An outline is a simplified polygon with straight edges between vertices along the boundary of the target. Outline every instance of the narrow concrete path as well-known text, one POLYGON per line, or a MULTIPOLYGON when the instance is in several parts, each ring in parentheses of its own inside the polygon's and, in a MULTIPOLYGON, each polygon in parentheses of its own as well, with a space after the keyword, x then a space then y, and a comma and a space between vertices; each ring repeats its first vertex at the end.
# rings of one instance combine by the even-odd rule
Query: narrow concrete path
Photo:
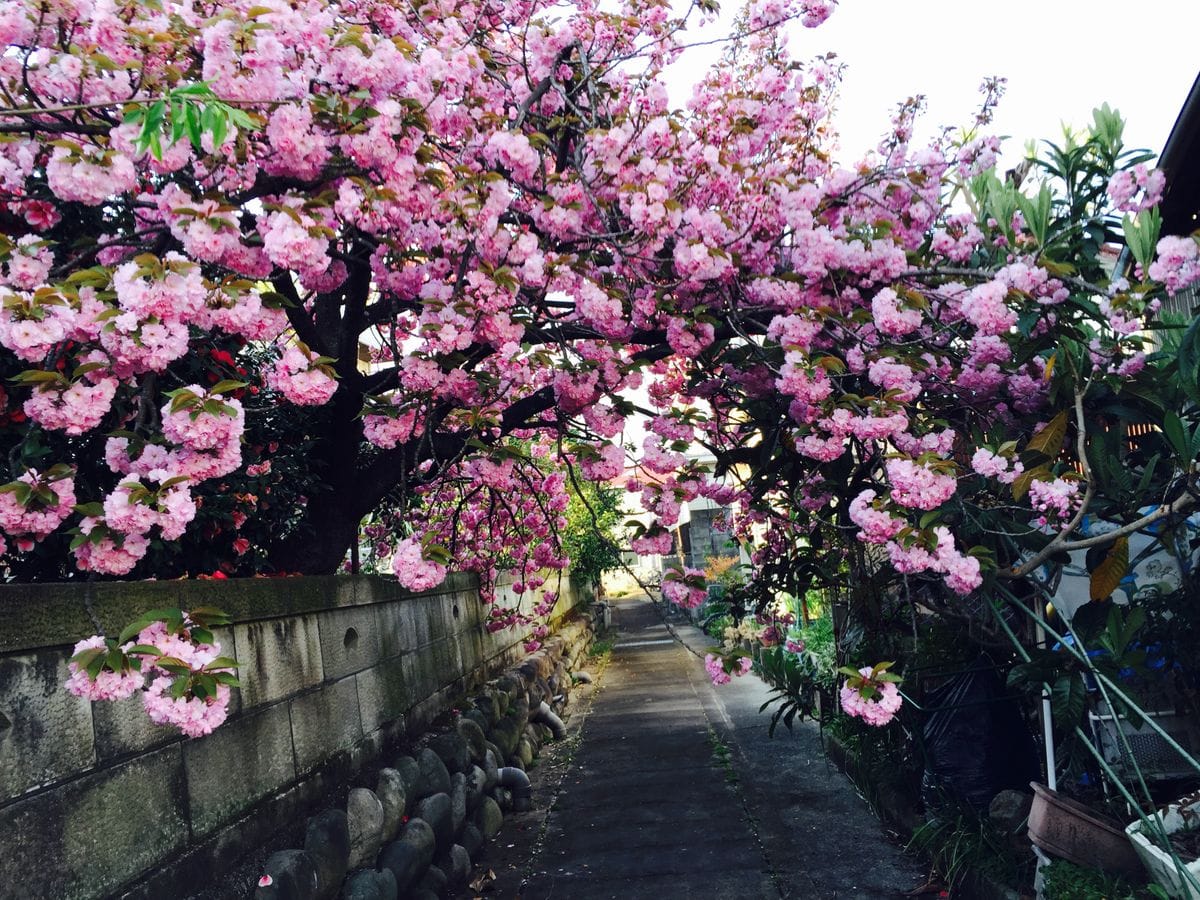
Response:
MULTIPOLYGON (((757 678, 745 677, 719 689, 711 686, 700 659, 674 638, 649 600, 637 598, 616 604, 617 643, 579 737, 540 830, 528 823, 506 848, 509 860, 525 852, 524 866, 509 866, 510 877, 500 877, 491 896, 537 900, 713 898, 895 898, 921 880, 919 867, 886 838, 881 827, 844 777, 824 761, 815 732, 805 728, 766 739, 767 717, 757 711, 769 691, 757 678)), ((675 625, 675 632, 701 654, 708 638, 690 625, 675 625)))

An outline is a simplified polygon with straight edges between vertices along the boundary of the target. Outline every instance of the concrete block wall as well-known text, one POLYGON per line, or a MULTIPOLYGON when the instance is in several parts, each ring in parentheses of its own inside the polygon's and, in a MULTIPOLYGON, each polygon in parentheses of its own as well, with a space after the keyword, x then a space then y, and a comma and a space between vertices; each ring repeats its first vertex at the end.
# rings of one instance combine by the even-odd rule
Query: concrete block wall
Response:
MULTIPOLYGON (((391 580, 364 576, 0 586, 0 898, 179 897, 180 885, 209 883, 233 853, 292 821, 356 771, 420 731, 455 698, 522 656, 523 632, 487 633, 474 577, 452 574, 438 589, 413 595, 391 580), (217 630, 223 651, 239 659, 242 688, 234 693, 229 720, 209 737, 190 741, 145 719, 138 696, 120 702, 91 704, 64 691, 69 655, 74 642, 93 632, 88 606, 111 634, 149 608, 218 606, 233 615, 233 625, 217 630)), ((553 621, 568 615, 584 598, 565 578, 553 621)))

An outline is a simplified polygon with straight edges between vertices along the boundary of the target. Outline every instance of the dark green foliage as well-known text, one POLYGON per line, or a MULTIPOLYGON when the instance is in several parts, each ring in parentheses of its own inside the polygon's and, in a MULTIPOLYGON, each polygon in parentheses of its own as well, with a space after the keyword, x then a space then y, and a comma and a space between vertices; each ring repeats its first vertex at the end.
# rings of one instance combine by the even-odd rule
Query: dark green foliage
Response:
POLYGON ((561 536, 563 550, 569 558, 572 575, 596 584, 604 572, 620 565, 620 547, 617 537, 617 530, 623 518, 620 507, 621 491, 608 486, 577 480, 570 485, 570 500, 567 510, 567 524, 561 536))
POLYGON ((1056 860, 1043 870, 1045 900, 1150 900, 1165 899, 1168 895, 1158 885, 1135 883, 1118 877, 1108 876, 1101 872, 1084 868, 1063 860, 1056 860))

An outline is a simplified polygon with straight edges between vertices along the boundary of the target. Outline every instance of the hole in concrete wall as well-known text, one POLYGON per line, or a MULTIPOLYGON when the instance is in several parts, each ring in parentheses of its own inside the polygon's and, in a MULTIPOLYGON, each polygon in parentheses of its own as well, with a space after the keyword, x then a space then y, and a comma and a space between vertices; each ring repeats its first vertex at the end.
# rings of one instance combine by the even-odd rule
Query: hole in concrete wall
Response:
POLYGON ((458 619, 460 616, 460 610, 458 605, 454 605, 452 608, 452 615, 454 619, 458 619))
POLYGON ((0 737, 6 731, 12 727, 12 721, 2 712, 0 712, 0 737))
POLYGON ((357 645, 359 637, 357 630, 351 627, 346 630, 343 642, 344 646, 347 650, 353 650, 357 645))

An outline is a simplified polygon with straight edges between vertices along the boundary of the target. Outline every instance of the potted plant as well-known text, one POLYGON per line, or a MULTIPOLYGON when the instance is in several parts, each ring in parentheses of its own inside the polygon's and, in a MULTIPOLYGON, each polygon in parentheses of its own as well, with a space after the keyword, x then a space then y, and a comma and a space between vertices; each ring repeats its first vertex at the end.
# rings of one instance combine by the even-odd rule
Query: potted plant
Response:
POLYGON ((1140 870, 1139 858, 1126 834, 1117 826, 1088 807, 1034 781, 1031 785, 1035 795, 1028 822, 1029 839, 1038 847, 1047 853, 1086 867, 1099 869, 1113 874, 1130 874, 1140 870))
POLYGON ((1200 900, 1200 792, 1194 792, 1154 814, 1155 823, 1145 819, 1140 819, 1130 824, 1126 830, 1133 847, 1151 877, 1174 897, 1200 900), (1170 843, 1170 853, 1160 845, 1162 836, 1170 843), (1181 872, 1176 860, 1183 865, 1186 875, 1181 872), (1153 833, 1161 829, 1161 836, 1153 833))

